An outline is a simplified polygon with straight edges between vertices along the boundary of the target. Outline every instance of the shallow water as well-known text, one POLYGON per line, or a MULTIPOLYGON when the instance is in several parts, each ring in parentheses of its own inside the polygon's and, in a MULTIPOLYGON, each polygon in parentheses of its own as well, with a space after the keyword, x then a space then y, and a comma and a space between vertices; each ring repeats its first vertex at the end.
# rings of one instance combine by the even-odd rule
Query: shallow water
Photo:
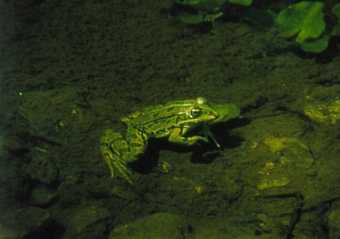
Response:
MULTIPOLYGON (((306 54, 291 40, 280 38, 272 24, 262 24, 263 19, 258 19, 259 13, 245 16, 246 11, 233 7, 225 9, 231 14, 216 21, 213 25, 189 26, 176 20, 172 1, 34 1, 2 1, 1 2, 1 100, 0 155, 1 195, 0 238, 194 238, 340 238, 339 133, 340 105, 339 101, 340 57, 336 47, 319 54, 306 54), (131 113, 175 100, 192 99, 203 96, 212 104, 233 103, 241 109, 240 117, 211 126, 211 131, 223 149, 219 150, 210 142, 188 147, 167 142, 166 137, 150 139, 144 154, 129 167, 134 179, 132 186, 122 178, 112 178, 100 152, 100 139, 106 129, 112 129, 125 137, 126 127, 119 122, 121 118, 131 113)), ((251 5, 260 12, 284 7, 286 3, 251 5)), ((176 128, 173 122, 166 121, 157 126, 161 130, 176 128)), ((156 117, 160 120, 165 114, 161 110, 156 117)))

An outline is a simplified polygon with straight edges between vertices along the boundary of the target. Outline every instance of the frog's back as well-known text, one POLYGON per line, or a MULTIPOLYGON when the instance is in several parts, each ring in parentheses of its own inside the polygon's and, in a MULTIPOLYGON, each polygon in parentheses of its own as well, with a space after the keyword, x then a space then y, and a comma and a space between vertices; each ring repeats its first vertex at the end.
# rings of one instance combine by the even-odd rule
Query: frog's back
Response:
POLYGON ((134 112, 121 119, 128 127, 132 127, 137 128, 145 132, 150 134, 154 134, 158 136, 166 135, 170 128, 176 127, 176 126, 181 119, 186 117, 185 112, 194 104, 195 100, 183 100, 179 101, 172 101, 165 104, 153 106, 149 106, 139 111, 134 112))

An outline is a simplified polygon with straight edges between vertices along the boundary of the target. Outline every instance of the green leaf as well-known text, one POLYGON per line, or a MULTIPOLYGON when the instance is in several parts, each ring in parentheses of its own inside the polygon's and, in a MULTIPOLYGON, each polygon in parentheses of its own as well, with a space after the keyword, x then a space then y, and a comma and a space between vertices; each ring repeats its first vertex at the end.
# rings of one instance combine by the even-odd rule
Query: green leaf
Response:
POLYGON ((229 0, 230 3, 244 6, 250 6, 252 4, 252 0, 229 0))
POLYGON ((328 46, 329 38, 331 37, 328 35, 326 35, 322 37, 315 40, 306 41, 301 44, 301 48, 306 52, 316 53, 320 53, 325 50, 328 46))
POLYGON ((332 13, 336 16, 338 21, 340 21, 340 3, 339 3, 335 5, 334 5, 332 9, 332 13))
POLYGON ((331 32, 331 35, 334 36, 340 36, 340 23, 337 23, 333 28, 331 32))
POLYGON ((326 23, 325 25, 323 10, 324 5, 323 2, 315 1, 303 1, 291 5, 286 9, 282 10, 279 14, 276 19, 276 23, 283 37, 293 37, 297 34, 296 41, 301 44, 307 40, 311 39, 315 39, 321 36, 325 29, 326 23))

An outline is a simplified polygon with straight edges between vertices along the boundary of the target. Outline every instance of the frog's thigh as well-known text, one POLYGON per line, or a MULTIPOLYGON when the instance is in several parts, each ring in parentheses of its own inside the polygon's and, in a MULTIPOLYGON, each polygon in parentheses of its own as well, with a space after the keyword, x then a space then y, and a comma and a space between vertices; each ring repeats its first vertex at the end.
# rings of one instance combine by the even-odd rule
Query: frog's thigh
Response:
POLYGON ((134 161, 138 159, 140 155, 144 154, 148 142, 147 135, 142 133, 139 131, 135 129, 129 129, 127 133, 127 139, 129 147, 129 153, 127 157, 127 160, 130 161, 134 161))
POLYGON ((105 130, 100 140, 101 151, 112 150, 117 152, 117 154, 122 154, 127 151, 128 151, 128 147, 127 143, 121 134, 112 130, 113 129, 108 129, 106 130, 105 130))
POLYGON ((208 140, 204 137, 200 136, 194 136, 186 137, 182 136, 182 129, 180 128, 176 128, 172 130, 170 135, 169 136, 168 141, 173 143, 187 145, 193 145, 199 141, 206 141, 208 140))
POLYGON ((103 158, 109 167, 110 173, 112 177, 119 176, 124 178, 128 181, 131 181, 130 177, 130 173, 126 167, 125 159, 125 155, 128 151, 128 146, 122 135, 110 129, 105 130, 100 140, 100 150, 103 158))

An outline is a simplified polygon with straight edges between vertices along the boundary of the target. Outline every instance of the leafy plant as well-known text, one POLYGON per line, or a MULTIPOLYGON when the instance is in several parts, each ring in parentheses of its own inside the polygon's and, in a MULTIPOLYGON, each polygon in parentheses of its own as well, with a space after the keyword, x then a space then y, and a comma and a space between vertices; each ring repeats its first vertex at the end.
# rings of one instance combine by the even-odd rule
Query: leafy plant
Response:
POLYGON ((181 12, 178 16, 179 20, 187 24, 198 24, 206 22, 214 23, 216 19, 224 15, 223 6, 228 3, 240 5, 245 6, 250 6, 253 0, 175 0, 176 4, 185 8, 189 10, 181 12))
POLYGON ((337 25, 332 26, 325 21, 325 3, 320 1, 300 1, 302 2, 295 3, 280 12, 276 18, 276 24, 278 27, 281 36, 287 38, 295 38, 295 40, 305 52, 319 53, 325 50, 328 46, 329 41, 332 36, 340 34, 340 4, 337 4, 332 7, 332 13, 337 19, 337 25))
POLYGON ((232 4, 240 5, 245 6, 249 6, 251 5, 253 1, 251 0, 229 0, 228 2, 232 4))
MULTIPOLYGON (((282 37, 287 38, 294 38, 296 42, 305 52, 320 53, 328 48, 330 39, 335 36, 340 36, 340 4, 335 0, 303 0, 289 5, 289 6, 279 12, 275 17, 275 23, 282 37), (330 17, 333 21, 328 21, 330 17)), ((177 16, 179 20, 187 24, 213 23, 225 14, 224 7, 227 4, 234 4, 244 6, 250 6, 254 0, 174 0, 175 2, 183 10, 177 16)))

